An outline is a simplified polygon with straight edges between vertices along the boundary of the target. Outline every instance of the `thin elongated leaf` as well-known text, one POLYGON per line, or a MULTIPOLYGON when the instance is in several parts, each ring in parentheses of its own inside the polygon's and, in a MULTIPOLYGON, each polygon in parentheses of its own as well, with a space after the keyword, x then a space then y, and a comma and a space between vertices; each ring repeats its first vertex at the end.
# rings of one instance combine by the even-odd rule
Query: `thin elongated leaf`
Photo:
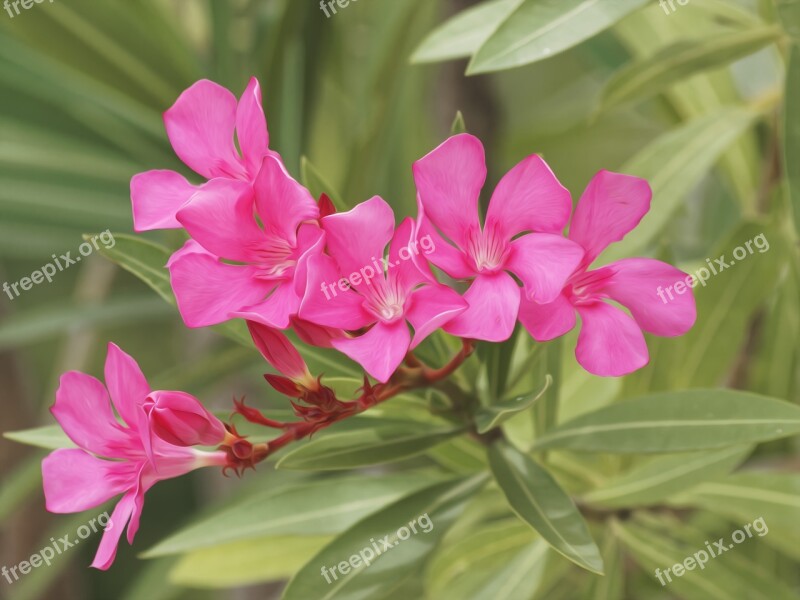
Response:
POLYGON ((602 574, 603 564, 600 552, 590 534, 585 522, 569 496, 564 492, 549 472, 534 461, 506 443, 498 442, 489 449, 489 461, 492 472, 513 511, 540 534, 554 549, 579 566, 593 572, 602 574))
POLYGON ((781 38, 784 33, 780 27, 766 26, 747 30, 682 41, 666 47, 652 55, 625 67, 615 74, 604 89, 601 101, 601 109, 605 110, 631 101, 640 101, 658 94, 678 81, 704 71, 724 66, 755 52, 781 38))
POLYGON ((719 451, 658 457, 639 465, 623 475, 608 482, 602 487, 585 494, 582 498, 585 502, 609 508, 643 506, 660 502, 666 498, 705 481, 728 473, 744 460, 751 451, 751 447, 731 447, 719 451))
POLYGON ((718 448, 777 439, 800 433, 800 407, 778 399, 733 390, 690 390, 655 394, 618 403, 579 417, 560 426, 535 442, 534 449, 561 448, 592 452, 637 453, 677 452, 718 448))
POLYGON ((20 431, 4 432, 3 437, 16 442, 51 450, 61 448, 73 448, 77 446, 70 440, 59 425, 50 425, 20 431))
POLYGON ((599 265, 627 257, 640 255, 656 238, 671 220, 674 214, 686 201, 686 196, 707 174, 728 147, 757 120, 759 113, 744 109, 723 109, 717 113, 691 121, 655 140, 621 168, 620 172, 648 179, 653 191, 653 200, 650 210, 635 229, 621 241, 613 244, 600 256, 599 265))
POLYGON ((307 470, 338 470, 355 468, 397 461, 417 455, 463 431, 462 427, 427 425, 418 422, 367 419, 346 430, 330 430, 317 436, 307 443, 284 455, 276 464, 276 468, 307 470))
POLYGON ((489 37, 472 58, 467 70, 468 74, 487 73, 521 66, 554 56, 604 31, 629 14, 647 4, 649 0, 526 0, 515 9, 489 37))
POLYGON ((269 490, 254 494, 243 501, 188 526, 151 547, 143 556, 149 558, 179 553, 251 539, 297 535, 326 535, 339 533, 367 515, 437 480, 429 472, 368 478, 358 477, 332 477, 315 481, 301 481, 280 488, 277 492, 269 490))
POLYGON ((338 211, 342 212, 350 210, 351 207, 346 204, 341 196, 310 161, 307 157, 303 156, 300 163, 301 169, 301 177, 303 185, 309 190, 314 198, 319 199, 322 194, 326 194, 331 200, 338 211))
POLYGON ((484 407, 477 412, 474 417, 478 432, 482 434, 497 427, 518 414, 532 407, 544 394, 552 384, 553 380, 550 375, 546 375, 543 387, 537 392, 533 392, 527 395, 510 400, 504 401, 484 407))
POLYGON ((523 0, 492 0, 467 9, 454 16, 429 34, 417 48, 411 58, 411 63, 428 63, 468 57, 478 50, 497 27, 521 4, 523 0))
POLYGON ((800 41, 792 45, 788 61, 785 89, 783 124, 783 141, 784 163, 789 194, 795 225, 795 231, 800 232, 800 121, 797 117, 800 112, 800 41))
POLYGON ((283 595, 283 600, 306 600, 310 598, 321 600, 382 600, 392 597, 393 591, 415 577, 416 573, 461 512, 465 504, 486 482, 487 476, 483 474, 468 478, 436 484, 405 498, 358 522, 313 557, 291 580, 283 595), (417 534, 411 534, 410 523, 415 523, 417 534), (340 568, 345 562, 351 562, 351 567, 340 568), (321 572, 324 566, 328 572, 327 579, 321 572), (331 568, 340 569, 331 574, 331 568))

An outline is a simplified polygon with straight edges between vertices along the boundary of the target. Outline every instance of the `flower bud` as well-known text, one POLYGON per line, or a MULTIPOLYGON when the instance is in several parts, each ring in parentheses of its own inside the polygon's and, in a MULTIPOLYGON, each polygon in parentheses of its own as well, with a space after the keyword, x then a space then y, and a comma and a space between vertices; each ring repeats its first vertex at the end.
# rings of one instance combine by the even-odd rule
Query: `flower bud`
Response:
POLYGON ((299 385, 311 389, 316 389, 317 381, 312 377, 304 360, 285 335, 278 330, 266 326, 252 321, 247 321, 248 327, 255 344, 268 363, 280 373, 299 385))
POLYGON ((186 446, 203 445, 212 446, 220 444, 224 439, 226 431, 222 422, 205 408, 196 398, 184 392, 174 391, 157 391, 151 393, 145 401, 144 407, 152 434, 171 444, 178 446, 186 446))

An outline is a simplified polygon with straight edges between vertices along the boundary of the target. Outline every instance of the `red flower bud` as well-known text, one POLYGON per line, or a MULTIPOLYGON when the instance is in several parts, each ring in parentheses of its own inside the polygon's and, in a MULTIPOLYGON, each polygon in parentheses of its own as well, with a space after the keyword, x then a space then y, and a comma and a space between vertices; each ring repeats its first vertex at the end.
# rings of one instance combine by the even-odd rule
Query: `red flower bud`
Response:
POLYGON ((174 391, 157 391, 151 393, 144 402, 144 409, 148 416, 148 424, 152 434, 171 444, 178 446, 217 445, 223 441, 226 431, 222 422, 205 408, 196 398, 184 392, 174 391))

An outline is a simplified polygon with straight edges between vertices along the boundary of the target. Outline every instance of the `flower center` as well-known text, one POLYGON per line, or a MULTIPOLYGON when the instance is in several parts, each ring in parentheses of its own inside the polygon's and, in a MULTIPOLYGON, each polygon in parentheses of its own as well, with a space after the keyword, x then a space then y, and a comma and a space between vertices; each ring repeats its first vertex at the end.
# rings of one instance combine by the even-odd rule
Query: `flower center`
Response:
POLYGON ((257 250, 258 259, 255 265, 258 270, 258 277, 265 279, 279 279, 290 276, 296 264, 295 255, 295 249, 287 242, 279 238, 269 237, 265 243, 257 250))
POLYGON ((586 304, 605 297, 607 295, 601 291, 606 280, 614 274, 613 269, 606 268, 602 268, 591 271, 580 271, 573 274, 568 280, 565 286, 565 291, 573 304, 586 304))
POLYGON ((505 240, 496 235, 493 229, 487 229, 480 231, 471 231, 468 237, 466 250, 472 261, 474 269, 480 272, 495 272, 501 270, 505 262, 508 251, 508 245, 505 240))
POLYGON ((369 295, 365 298, 365 308, 371 312, 381 321, 385 323, 391 323, 403 317, 405 310, 405 303, 406 297, 397 287, 394 281, 377 279, 373 279, 369 287, 361 290, 369 295))

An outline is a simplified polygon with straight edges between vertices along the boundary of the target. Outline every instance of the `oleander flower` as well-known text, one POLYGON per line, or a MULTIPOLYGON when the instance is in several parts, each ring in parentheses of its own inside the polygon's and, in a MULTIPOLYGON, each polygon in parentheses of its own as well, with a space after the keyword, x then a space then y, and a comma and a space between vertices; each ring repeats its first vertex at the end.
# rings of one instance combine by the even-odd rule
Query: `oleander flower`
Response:
POLYGON ((223 179, 212 180, 178 211, 177 218, 192 238, 172 256, 168 264, 172 285, 180 313, 188 327, 204 327, 240 317, 279 329, 287 329, 292 316, 297 314, 305 287, 305 272, 300 266, 306 253, 315 248, 322 235, 319 225, 319 207, 309 192, 289 175, 276 157, 265 157, 262 166, 252 186, 243 182, 223 179))
POLYGON ((355 333, 350 336, 333 339, 331 345, 360 364, 372 376, 380 382, 386 382, 403 360, 406 354, 430 334, 466 309, 468 305, 455 291, 426 277, 411 257, 421 251, 416 239, 413 219, 405 219, 395 231, 395 220, 391 207, 381 197, 374 197, 347 212, 326 216, 322 221, 328 254, 314 253, 307 260, 308 283, 299 312, 300 318, 323 326, 342 329, 355 333), (409 323, 414 329, 413 340, 409 329, 409 323), (389 245, 388 258, 384 252, 389 245))
MULTIPOLYGON (((220 179, 250 183, 255 180, 264 157, 269 155, 279 158, 276 152, 269 150, 269 138, 258 81, 252 77, 239 102, 230 91, 212 81, 200 80, 184 91, 164 116, 165 127, 174 151, 187 166, 207 180, 220 179), (241 151, 237 150, 236 141, 241 151)), ((192 185, 179 173, 168 170, 153 170, 135 175, 131 181, 131 197, 135 231, 182 227, 176 216, 178 210, 206 185, 192 185)))
POLYGON ((574 271, 557 297, 550 303, 541 305, 524 299, 520 311, 520 321, 537 341, 545 341, 564 335, 576 325, 576 312, 582 321, 576 349, 576 359, 588 372, 603 376, 620 376, 635 371, 648 363, 649 357, 643 331, 659 336, 670 337, 684 334, 693 326, 696 316, 695 300, 691 292, 675 296, 674 301, 665 304, 658 295, 659 286, 666 286, 685 279, 687 275, 671 265, 650 258, 631 258, 619 260, 601 268, 589 270, 589 266, 608 245, 621 239, 635 228, 649 210, 652 192, 646 180, 602 170, 593 178, 575 209, 568 238, 584 247, 585 258, 574 271), (630 315, 606 301, 611 300, 630 310, 630 315))
POLYGON ((73 370, 62 375, 51 412, 77 448, 55 450, 43 460, 42 471, 47 510, 54 513, 72 513, 91 509, 118 495, 122 495, 111 516, 112 527, 106 528, 92 566, 104 570, 113 563, 121 535, 127 523, 127 540, 131 544, 139 527, 145 493, 158 481, 180 476, 200 467, 227 465, 225 451, 205 452, 184 446, 192 440, 213 446, 222 443, 226 433, 224 426, 194 398, 181 392, 153 392, 134 359, 110 342, 105 365, 106 386, 93 377, 73 370))
POLYGON ((508 339, 514 331, 522 295, 539 303, 549 303, 559 294, 567 279, 581 261, 584 252, 577 244, 563 238, 561 232, 568 220, 571 208, 570 194, 559 182, 541 157, 534 155, 526 158, 503 177, 491 197, 484 225, 480 223, 478 202, 486 177, 485 155, 481 142, 471 134, 461 134, 452 137, 414 164, 413 171, 418 192, 419 220, 418 237, 430 236, 434 241, 435 250, 423 257, 455 279, 472 281, 464 296, 470 307, 444 326, 444 330, 459 337, 499 342, 508 339), (524 285, 522 290, 512 274, 524 285))

